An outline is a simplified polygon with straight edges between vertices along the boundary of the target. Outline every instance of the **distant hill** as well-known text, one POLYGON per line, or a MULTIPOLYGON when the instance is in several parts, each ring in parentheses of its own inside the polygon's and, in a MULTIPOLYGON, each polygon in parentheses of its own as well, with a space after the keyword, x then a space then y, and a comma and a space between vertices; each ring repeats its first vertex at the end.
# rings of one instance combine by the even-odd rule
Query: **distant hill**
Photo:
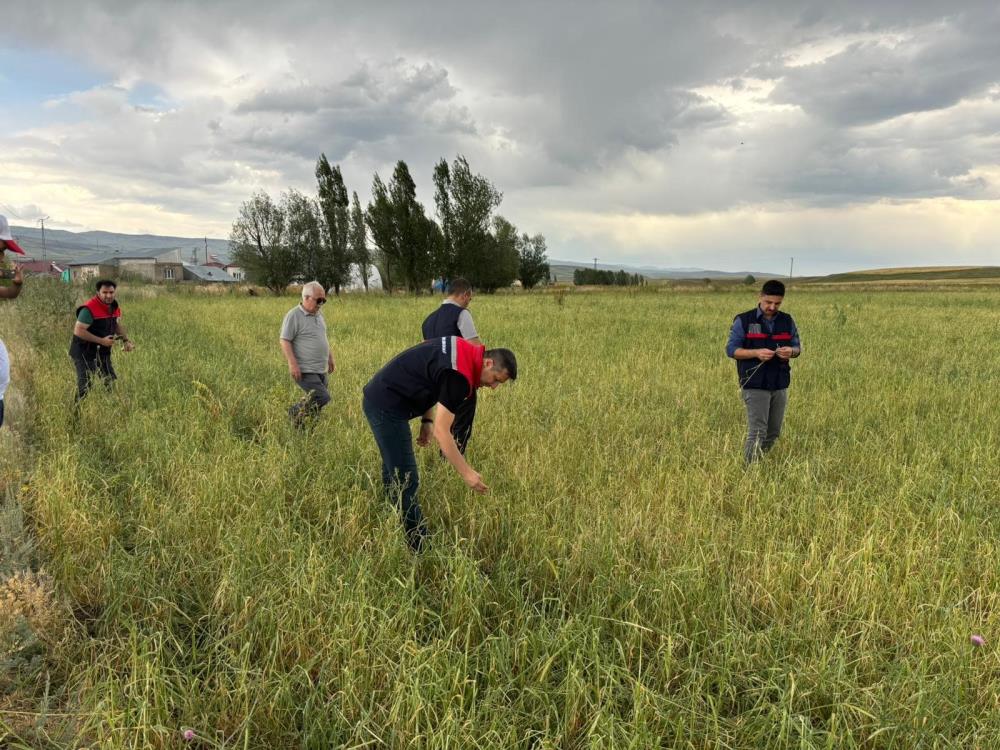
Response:
MULTIPOLYGON (((196 252, 198 261, 205 262, 206 238, 191 238, 153 235, 134 235, 100 231, 93 231, 77 233, 61 230, 45 229, 44 256, 47 260, 68 261, 106 251, 108 255, 136 253, 157 250, 180 249, 183 258, 188 259, 196 252)), ((12 233, 27 255, 35 259, 43 259, 42 231, 37 227, 11 226, 12 233)), ((228 260, 229 250, 228 240, 208 238, 207 242, 208 252, 224 261, 228 260)))
MULTIPOLYGON (((673 279, 677 280, 710 278, 711 279, 744 279, 749 273, 758 279, 777 278, 784 278, 783 274, 778 274, 759 271, 747 271, 729 272, 698 268, 666 268, 651 266, 634 266, 622 264, 608 264, 598 263, 596 268, 600 270, 623 271, 633 274, 638 273, 649 279, 673 279)), ((575 268, 595 268, 594 264, 580 263, 569 261, 550 259, 550 272, 554 273, 558 281, 571 281, 575 268)))
MULTIPOLYGON (((45 229, 45 259, 57 261, 71 261, 83 257, 91 257, 99 251, 110 255, 179 249, 185 261, 196 255, 198 262, 205 262, 206 238, 126 234, 103 231, 73 232, 63 230, 45 229)), ((933 267, 905 267, 863 270, 822 276, 796 278, 796 283, 831 283, 1000 279, 1000 266, 937 266, 933 267)), ((749 274, 760 280, 771 278, 786 279, 784 274, 759 271, 742 271, 730 272, 691 267, 677 268, 598 263, 598 269, 640 274, 651 280, 697 280, 705 278, 716 280, 741 280, 749 274)), ((42 233, 40 227, 11 226, 14 236, 31 259, 43 259, 42 233)), ((574 269, 595 267, 592 263, 550 259, 549 264, 558 281, 571 282, 574 269)), ((229 243, 226 239, 207 238, 207 251, 224 262, 229 261, 229 243)))
MULTIPOLYGON (((73 232, 63 230, 45 229, 45 259, 60 261, 71 261, 81 257, 92 257, 95 253, 106 251, 108 255, 133 253, 157 250, 180 249, 185 260, 196 252, 199 262, 205 262, 205 238, 150 235, 134 235, 103 231, 73 232)), ((758 278, 781 278, 780 274, 752 271, 729 272, 697 268, 669 268, 598 263, 599 269, 641 274, 649 279, 743 279, 748 273, 758 278)), ((40 227, 12 226, 13 234, 27 254, 34 259, 41 259, 43 255, 42 233, 40 227)), ((571 281, 575 268, 593 268, 593 264, 550 259, 550 269, 560 281, 571 281)), ((223 261, 229 260, 229 240, 207 238, 208 252, 223 261)))
POLYGON ((1000 279, 1000 266, 942 266, 938 267, 907 267, 875 269, 836 274, 799 280, 807 283, 856 282, 921 281, 1000 279))

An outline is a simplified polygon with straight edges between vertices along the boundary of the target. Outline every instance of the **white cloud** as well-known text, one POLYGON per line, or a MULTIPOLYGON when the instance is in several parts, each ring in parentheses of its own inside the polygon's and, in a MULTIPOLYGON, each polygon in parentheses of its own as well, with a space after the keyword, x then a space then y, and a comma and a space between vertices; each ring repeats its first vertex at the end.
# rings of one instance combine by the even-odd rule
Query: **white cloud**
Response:
MULTIPOLYGON (((5 14, 5 25, 25 43, 54 49, 106 74, 106 85, 50 99, 44 126, 0 131, 5 197, 98 228, 224 235, 240 202, 254 190, 313 189, 313 168, 320 151, 341 164, 349 187, 366 199, 374 170, 386 177, 400 157, 408 162, 425 205, 431 206, 430 171, 435 161, 463 153, 506 194, 502 212, 527 231, 547 234, 552 255, 563 258, 579 247, 628 255, 649 226, 668 228, 717 258, 739 261, 743 236, 755 225, 773 246, 807 248, 809 236, 842 245, 843 263, 865 261, 866 245, 844 218, 892 240, 878 243, 884 253, 913 253, 911 238, 877 229, 876 220, 898 217, 904 205, 921 206, 921 237, 960 236, 955 228, 1000 195, 997 164, 1000 77, 999 16, 992 4, 911 2, 765 3, 639 3, 600 7, 558 2, 540 5, 516 2, 488 9, 467 3, 357 5, 290 0, 283 4, 244 2, 52 2, 41 7, 15 6, 5 14), (970 204, 968 211, 935 210, 936 204, 970 204)), ((665 246, 647 241, 643 254, 665 246)))

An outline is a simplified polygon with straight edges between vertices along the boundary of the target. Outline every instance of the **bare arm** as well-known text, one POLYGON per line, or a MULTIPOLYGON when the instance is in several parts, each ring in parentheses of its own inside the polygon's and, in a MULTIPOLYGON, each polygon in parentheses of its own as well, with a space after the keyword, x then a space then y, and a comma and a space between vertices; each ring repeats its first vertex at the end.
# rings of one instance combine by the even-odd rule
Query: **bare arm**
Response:
POLYGON ((291 342, 285 339, 280 339, 280 343, 282 351, 288 364, 289 371, 293 379, 297 381, 301 379, 301 371, 293 350, 291 342))
POLYGON ((92 334, 89 330, 89 326, 76 320, 73 331, 74 335, 85 341, 103 346, 109 348, 113 345, 113 337, 110 336, 102 338, 92 334))
POLYGON ((486 493, 488 488, 483 482, 481 477, 467 462, 459 450, 451 431, 455 415, 442 404, 437 403, 433 426, 433 433, 443 455, 452 465, 469 487, 480 494, 486 493))
POLYGON ((135 346, 133 341, 129 337, 125 328, 120 319, 116 319, 116 334, 123 339, 123 350, 126 352, 130 352, 134 350, 135 346))

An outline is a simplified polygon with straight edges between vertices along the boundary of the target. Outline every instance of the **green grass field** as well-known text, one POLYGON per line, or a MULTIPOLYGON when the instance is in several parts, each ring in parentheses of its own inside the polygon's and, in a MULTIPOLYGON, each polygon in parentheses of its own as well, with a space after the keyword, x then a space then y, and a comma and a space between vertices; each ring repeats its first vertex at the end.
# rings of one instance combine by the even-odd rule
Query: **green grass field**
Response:
POLYGON ((836 748, 995 747, 1000 744, 999 613, 1000 364, 993 348, 1000 288, 869 293, 791 289, 785 301, 802 334, 783 439, 767 459, 746 471, 739 455, 745 422, 733 364, 723 353, 731 317, 755 304, 754 291, 647 291, 477 296, 471 309, 486 342, 515 350, 521 370, 518 382, 482 395, 469 457, 492 492, 474 496, 432 448, 420 451, 421 503, 433 531, 431 551, 415 559, 407 549, 396 513, 378 494, 379 457, 360 408, 360 388, 387 359, 419 338, 420 323, 436 299, 357 297, 331 301, 324 310, 337 362, 330 403, 311 437, 290 430, 284 410, 298 395, 276 346, 280 320, 296 299, 121 294, 135 353, 114 353, 121 380, 113 394, 93 393, 74 423, 68 320, 57 319, 14 346, 16 398, 7 400, 35 470, 29 478, 3 464, 35 543, 34 558, 52 587, 52 614, 36 674, 50 677, 48 715, 35 708, 1 718, 9 743, 36 746, 255 748, 836 748))

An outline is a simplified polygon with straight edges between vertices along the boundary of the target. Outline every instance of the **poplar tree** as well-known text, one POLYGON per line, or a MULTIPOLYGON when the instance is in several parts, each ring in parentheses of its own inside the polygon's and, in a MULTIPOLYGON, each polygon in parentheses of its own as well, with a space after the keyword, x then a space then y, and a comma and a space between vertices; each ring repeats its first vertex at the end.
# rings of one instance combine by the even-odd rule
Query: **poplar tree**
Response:
POLYGON ((441 232, 435 223, 425 215, 423 207, 416 198, 416 187, 405 161, 399 160, 387 187, 377 173, 373 179, 372 201, 366 214, 366 221, 383 264, 383 280, 387 289, 392 278, 396 278, 411 291, 417 292, 428 287, 432 271, 431 257, 441 239, 441 232))
POLYGON ((325 262, 322 276, 315 277, 324 283, 325 288, 333 287, 335 294, 339 294, 341 288, 349 282, 351 259, 348 249, 349 225, 349 206, 348 195, 339 166, 330 166, 325 154, 321 154, 316 166, 315 174, 317 179, 320 211, 322 216, 325 250, 325 262))
POLYGON ((290 189, 283 194, 281 206, 286 222, 285 242, 294 262, 296 274, 305 281, 316 280, 323 284, 325 290, 330 280, 328 259, 321 234, 321 223, 317 202, 294 189, 290 189))
POLYGON ((349 233, 349 252, 351 261, 357 265, 359 276, 366 292, 369 290, 370 271, 372 263, 372 255, 367 242, 367 231, 364 214, 360 204, 357 192, 353 192, 350 216, 349 233))
POLYGON ((519 265, 518 276, 524 289, 529 289, 548 279, 550 270, 546 255, 546 244, 543 235, 537 234, 530 238, 525 232, 520 238, 518 245, 519 257, 519 265))
POLYGON ((435 276, 447 282, 456 276, 456 257, 452 234, 454 222, 451 194, 451 176, 449 166, 446 160, 442 158, 435 166, 433 174, 433 180, 435 187, 434 199, 441 231, 441 242, 432 260, 432 270, 435 276))
POLYGON ((466 277, 476 286, 482 286, 473 279, 477 277, 487 278, 493 275, 491 252, 497 249, 497 244, 489 241, 495 210, 501 204, 502 195, 487 178, 473 172, 464 156, 459 155, 451 165, 449 186, 450 204, 450 217, 449 234, 454 259, 453 270, 459 275, 466 277))

